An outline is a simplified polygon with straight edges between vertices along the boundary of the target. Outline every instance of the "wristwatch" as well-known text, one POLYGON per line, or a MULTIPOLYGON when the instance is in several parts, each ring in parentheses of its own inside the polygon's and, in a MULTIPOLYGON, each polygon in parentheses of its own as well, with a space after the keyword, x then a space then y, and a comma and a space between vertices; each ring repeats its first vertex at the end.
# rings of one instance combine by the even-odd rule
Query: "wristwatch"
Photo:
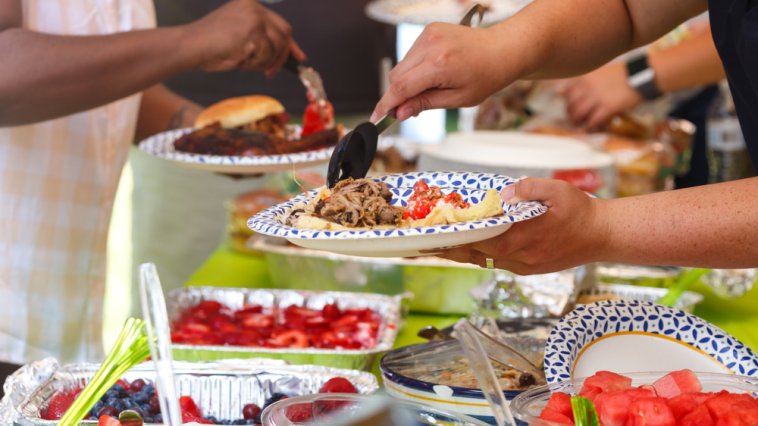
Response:
POLYGON ((640 56, 632 58, 626 62, 628 75, 627 80, 629 86, 636 90, 645 100, 654 100, 661 96, 662 94, 655 81, 655 73, 648 63, 648 57, 646 53, 640 56))

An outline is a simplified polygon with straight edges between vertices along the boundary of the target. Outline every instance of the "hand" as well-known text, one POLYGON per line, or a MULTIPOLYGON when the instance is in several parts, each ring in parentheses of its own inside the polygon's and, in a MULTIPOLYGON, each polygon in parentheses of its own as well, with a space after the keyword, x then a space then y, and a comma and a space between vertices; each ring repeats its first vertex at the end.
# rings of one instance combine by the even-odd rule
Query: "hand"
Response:
POLYGON ((487 258, 493 259, 495 268, 504 269, 520 274, 548 273, 565 269, 597 260, 603 252, 608 227, 600 213, 603 201, 598 199, 594 199, 567 182, 546 179, 528 178, 504 189, 501 195, 504 200, 511 204, 524 200, 538 200, 548 206, 548 212, 538 217, 514 224, 508 231, 494 238, 448 250, 440 256, 459 262, 476 264, 485 267, 487 258))
POLYGON ((427 109, 471 106, 481 103, 486 97, 512 82, 519 74, 514 65, 518 62, 504 59, 502 46, 503 38, 496 35, 494 29, 470 28, 451 24, 435 23, 427 26, 404 58, 389 74, 390 87, 375 108, 372 117, 372 122, 387 114, 391 109, 396 108, 396 117, 402 121, 427 109))
POLYGON ((625 65, 621 62, 612 62, 585 75, 569 80, 561 93, 566 99, 568 115, 575 124, 584 126, 591 130, 597 130, 603 127, 615 116, 626 112, 643 102, 643 98, 627 82, 627 73, 625 65))
POLYGON ((232 0, 223 6, 188 26, 187 37, 191 49, 197 52, 200 59, 199 68, 209 71, 221 71, 239 68, 253 70, 264 70, 269 76, 281 68, 290 52, 300 61, 305 60, 305 55, 292 38, 292 27, 280 16, 264 7, 254 0, 232 0))

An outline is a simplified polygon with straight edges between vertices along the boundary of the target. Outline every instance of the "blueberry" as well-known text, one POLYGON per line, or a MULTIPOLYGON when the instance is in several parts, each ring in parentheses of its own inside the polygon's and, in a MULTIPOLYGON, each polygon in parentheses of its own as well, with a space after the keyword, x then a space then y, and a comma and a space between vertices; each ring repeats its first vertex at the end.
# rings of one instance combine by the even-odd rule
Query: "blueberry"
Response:
POLYGON ((278 393, 271 394, 273 395, 265 401, 264 405, 264 409, 268 406, 284 398, 287 398, 287 395, 280 393, 276 392, 278 393))
POLYGON ((246 420, 244 419, 236 419, 238 420, 234 420, 234 425, 244 425, 246 424, 246 420))
POLYGON ((116 384, 112 386, 110 390, 115 390, 118 394, 118 396, 122 397, 126 397, 128 394, 127 390, 121 385, 121 384, 117 383, 116 384))
POLYGON ((147 384, 143 387, 142 391, 146 393, 150 396, 152 396, 155 392, 155 387, 151 384, 147 384))
POLYGON ((159 412, 153 416, 153 419, 155 423, 162 423, 162 414, 159 412))
POLYGON ((140 403, 139 406, 140 410, 147 415, 152 413, 152 410, 150 404, 146 403, 140 403))
POLYGON ((112 399, 117 398, 120 396, 118 390, 111 388, 105 393, 103 398, 107 401, 112 399))
POLYGON ((123 399, 115 399, 112 404, 107 404, 109 405, 117 410, 117 414, 126 409, 126 407, 123 399))
POLYGON ((153 423, 155 422, 153 417, 149 416, 145 416, 144 418, 143 416, 143 422, 146 423, 153 423))
POLYGON ((132 409, 137 407, 138 405, 132 398, 126 397, 121 400, 126 410, 127 409, 132 409))
POLYGON ((248 425, 254 425, 259 424, 259 421, 256 421, 256 419, 247 419, 245 424, 248 425))
POLYGON ((97 417, 98 418, 104 415, 107 415, 113 417, 118 417, 119 414, 121 410, 119 410, 115 407, 111 406, 105 406, 98 412, 97 417))
POLYGON ((132 398, 136 403, 141 404, 148 402, 150 398, 150 395, 143 391, 135 392, 132 396, 132 398))
POLYGON ((218 419, 216 417, 212 416, 206 416, 205 418, 209 421, 210 421, 214 424, 218 424, 218 419))

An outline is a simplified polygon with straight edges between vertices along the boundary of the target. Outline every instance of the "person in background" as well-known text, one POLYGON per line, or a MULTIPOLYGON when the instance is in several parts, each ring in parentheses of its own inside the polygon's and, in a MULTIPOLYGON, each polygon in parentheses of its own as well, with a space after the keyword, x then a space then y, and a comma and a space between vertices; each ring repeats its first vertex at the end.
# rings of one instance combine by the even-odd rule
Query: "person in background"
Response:
MULTIPOLYGON (((758 3, 747 0, 710 1, 700 0, 674 0, 663 2, 652 0, 566 0, 558 2, 535 1, 502 23, 486 29, 472 29, 454 25, 436 24, 428 26, 405 58, 390 73, 390 89, 376 106, 372 118, 380 117, 396 107, 396 118, 403 120, 430 108, 471 106, 513 81, 523 78, 563 78, 588 72, 623 52, 652 42, 685 20, 709 10, 712 34, 727 76, 744 136, 753 161, 758 160, 758 54, 758 3)), ((597 261, 605 261, 649 265, 671 265, 725 268, 758 267, 758 210, 754 207, 758 194, 758 177, 729 182, 613 200, 593 199, 567 182, 543 179, 526 179, 504 189, 500 196, 510 204, 522 200, 539 200, 549 207, 547 213, 535 219, 516 224, 499 237, 449 250, 444 256, 457 261, 484 265, 492 258, 495 267, 523 274, 545 273, 597 261)))
POLYGON ((691 121, 696 127, 691 148, 692 152, 688 174, 676 177, 676 187, 681 188, 706 184, 708 180, 708 165, 706 155, 706 113, 718 90, 714 84, 724 78, 724 71, 710 32, 710 24, 701 25, 691 24, 690 36, 670 47, 659 49, 649 48, 638 54, 628 54, 621 60, 613 61, 589 73, 566 81, 562 93, 565 97, 568 115, 573 122, 590 130, 600 130, 615 116, 629 112, 646 101, 654 101, 665 94, 672 94, 670 116, 691 121))
POLYGON ((238 68, 276 72, 291 52, 302 60, 305 56, 293 40, 288 23, 253 0, 233 0, 216 11, 185 25, 156 29, 152 2, 148 0, 117 2, 102 0, 73 0, 59 3, 41 0, 0 0, 0 163, 0 376, 5 377, 20 364, 52 355, 62 362, 99 361, 103 350, 101 330, 107 232, 116 186, 135 134, 149 134, 188 119, 183 114, 198 110, 196 105, 159 85, 162 80, 189 69, 216 71, 238 68))
MULTIPOLYGON (((131 199, 133 206, 131 238, 134 244, 133 257, 129 268, 133 271, 143 262, 156 262, 164 290, 182 287, 223 241, 227 217, 225 203, 241 193, 268 187, 275 188, 290 177, 273 175, 237 179, 174 165, 133 148, 129 161, 134 181, 131 199)), ((292 24, 296 38, 309 55, 307 63, 321 74, 327 94, 339 119, 355 116, 365 120, 380 96, 379 62, 384 57, 394 57, 394 28, 371 20, 363 13, 368 0, 321 0, 317 2, 282 1, 269 6, 292 24)), ((190 70, 167 80, 166 84, 174 91, 202 105, 207 105, 229 97, 257 94, 271 95, 282 103, 295 122, 299 121, 307 103, 304 87, 293 73, 285 71, 269 78, 233 70, 221 73, 208 73, 201 70, 190 70)), ((225 0, 163 0, 155 5, 159 25, 183 25, 224 4, 225 0)), ((132 311, 139 312, 139 302, 136 291, 132 291, 132 311)), ((208 284, 222 285, 226 283, 204 282, 208 284)), ((317 169, 325 173, 325 166, 317 169)))

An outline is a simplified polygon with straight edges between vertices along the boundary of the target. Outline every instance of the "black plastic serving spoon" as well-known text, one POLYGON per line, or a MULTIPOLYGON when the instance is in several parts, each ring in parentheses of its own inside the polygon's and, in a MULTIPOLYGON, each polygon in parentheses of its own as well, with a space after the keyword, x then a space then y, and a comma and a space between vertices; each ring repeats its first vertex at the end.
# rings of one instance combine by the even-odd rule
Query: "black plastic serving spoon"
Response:
MULTIPOLYGON (((379 135, 396 121, 394 108, 376 123, 366 122, 360 124, 340 139, 331 156, 327 172, 327 186, 332 189, 336 183, 349 177, 356 179, 362 178, 366 176, 375 157, 379 135)), ((474 16, 478 15, 480 23, 487 8, 479 4, 474 4, 467 12, 460 22, 461 25, 470 26, 474 16)))

